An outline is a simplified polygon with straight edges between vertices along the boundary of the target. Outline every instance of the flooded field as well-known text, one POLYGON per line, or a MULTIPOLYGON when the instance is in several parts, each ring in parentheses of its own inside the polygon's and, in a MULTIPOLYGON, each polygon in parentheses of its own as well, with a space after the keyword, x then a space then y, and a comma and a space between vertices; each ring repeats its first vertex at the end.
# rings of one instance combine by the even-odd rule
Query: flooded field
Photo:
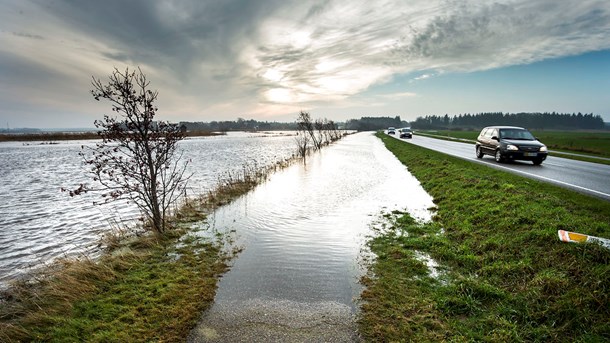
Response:
MULTIPOLYGON (((94 206, 92 201, 100 199, 91 194, 73 198, 60 191, 61 187, 72 188, 83 182, 91 182, 84 173, 78 153, 82 144, 93 144, 93 141, 63 141, 56 144, 39 144, 29 141, 27 146, 20 142, 0 143, 0 287, 4 286, 7 281, 25 272, 29 268, 62 256, 94 251, 101 234, 122 220, 131 222, 139 216, 135 207, 116 203, 103 206, 94 206)), ((189 171, 193 174, 190 184, 189 195, 197 195, 213 187, 226 172, 241 170, 244 164, 265 166, 290 157, 295 150, 294 138, 287 133, 252 134, 248 133, 231 133, 226 136, 187 139, 179 144, 185 153, 184 158, 191 160, 189 171)))
POLYGON ((299 163, 273 175, 270 180, 236 201, 216 211, 208 223, 211 229, 223 232, 234 232, 238 244, 244 248, 231 269, 221 280, 214 305, 204 316, 192 335, 191 342, 239 341, 336 342, 356 340, 353 320, 357 307, 355 301, 361 290, 357 280, 362 273, 359 257, 371 224, 379 219, 380 213, 403 209, 419 220, 429 220, 431 215, 428 209, 433 206, 432 199, 399 161, 371 133, 360 133, 346 138, 310 157, 305 164, 299 163))

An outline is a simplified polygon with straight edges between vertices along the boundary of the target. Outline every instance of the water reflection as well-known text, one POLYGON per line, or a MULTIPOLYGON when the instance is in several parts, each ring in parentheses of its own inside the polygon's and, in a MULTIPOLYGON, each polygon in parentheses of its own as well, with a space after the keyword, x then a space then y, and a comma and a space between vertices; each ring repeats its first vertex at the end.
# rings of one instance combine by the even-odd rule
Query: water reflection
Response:
MULTIPOLYGON (((297 164, 272 176, 269 181, 233 203, 218 210, 210 220, 211 228, 222 231, 236 230, 240 243, 245 247, 232 268, 221 280, 214 306, 203 319, 197 332, 214 332, 216 339, 229 339, 223 334, 247 327, 252 328, 257 320, 247 316, 234 315, 237 310, 252 311, 252 302, 275 308, 287 302, 300 306, 304 304, 316 304, 320 311, 341 307, 348 309, 342 325, 350 321, 355 309, 354 300, 360 294, 358 257, 370 225, 382 211, 405 210, 419 220, 429 220, 431 215, 427 209, 433 206, 432 199, 421 187, 419 183, 395 157, 371 133, 362 133, 348 137, 312 156, 305 165, 297 164), (239 318, 230 323, 222 318, 239 318)), ((275 311, 272 316, 284 316, 289 312, 275 311)), ((268 318, 259 325, 269 325, 275 320, 268 318)), ((208 341, 205 337, 197 336, 192 341, 208 341)))
MULTIPOLYGON (((139 216, 135 206, 115 203, 103 206, 92 206, 93 201, 100 198, 91 194, 72 198, 59 190, 63 187, 72 188, 80 183, 91 182, 85 175, 79 155, 81 145, 92 145, 95 141, 65 141, 54 145, 24 144, 20 142, 0 143, 0 288, 8 280, 21 274, 30 266, 36 266, 60 256, 93 251, 101 233, 107 231, 117 220, 130 222, 139 216)), ((185 158, 192 161, 188 170, 193 174, 190 184, 190 194, 199 194, 213 188, 225 172, 240 170, 244 164, 268 165, 289 157, 295 151, 294 138, 288 134, 231 133, 225 136, 186 139, 180 143, 185 158)))

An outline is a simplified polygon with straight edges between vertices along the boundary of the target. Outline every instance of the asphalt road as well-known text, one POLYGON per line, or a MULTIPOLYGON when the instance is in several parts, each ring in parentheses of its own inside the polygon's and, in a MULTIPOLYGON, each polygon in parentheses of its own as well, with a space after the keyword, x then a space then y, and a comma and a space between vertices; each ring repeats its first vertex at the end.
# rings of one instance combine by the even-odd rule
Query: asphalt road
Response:
POLYGON ((413 139, 401 139, 407 142, 478 163, 480 163, 527 177, 550 183, 610 201, 610 165, 600 164, 555 157, 550 154, 541 166, 535 166, 529 161, 519 161, 503 163, 497 163, 492 156, 485 156, 481 159, 477 159, 475 155, 475 145, 470 143, 455 142, 414 135, 413 139))

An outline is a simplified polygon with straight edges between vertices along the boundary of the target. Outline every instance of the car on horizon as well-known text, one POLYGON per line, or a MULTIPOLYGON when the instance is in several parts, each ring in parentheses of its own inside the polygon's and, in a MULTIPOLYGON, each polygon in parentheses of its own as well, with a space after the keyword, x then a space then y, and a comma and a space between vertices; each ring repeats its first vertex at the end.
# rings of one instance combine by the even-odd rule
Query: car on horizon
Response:
POLYGON ((388 134, 390 134, 394 135, 395 133, 395 128, 393 127, 389 127, 387 131, 388 134))
POLYGON ((400 134, 399 133, 399 138, 412 138, 412 136, 413 134, 411 129, 409 128, 403 128, 399 130, 400 134))
POLYGON ((476 157, 481 158, 485 155, 489 155, 494 156, 496 162, 500 163, 509 160, 523 160, 532 161, 534 165, 540 165, 548 156, 548 148, 535 137, 525 128, 510 126, 491 126, 483 128, 478 137, 475 148, 476 157))

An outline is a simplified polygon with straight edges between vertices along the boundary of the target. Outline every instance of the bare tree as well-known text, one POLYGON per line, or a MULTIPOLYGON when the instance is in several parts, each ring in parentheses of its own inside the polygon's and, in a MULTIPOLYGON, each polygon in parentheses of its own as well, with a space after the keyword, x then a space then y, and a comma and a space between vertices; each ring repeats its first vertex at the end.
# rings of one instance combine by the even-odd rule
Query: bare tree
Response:
POLYGON ((320 149, 320 144, 316 136, 314 124, 313 120, 308 112, 301 111, 297 119, 297 127, 298 131, 303 133, 304 135, 308 135, 312 144, 314 149, 320 149))
POLYGON ((310 149, 317 150, 342 138, 343 134, 338 129, 337 125, 331 120, 325 119, 327 118, 313 120, 308 112, 301 111, 297 119, 297 136, 295 140, 297 145, 297 151, 299 156, 305 158, 310 149))
POLYGON ((327 144, 325 137, 325 120, 327 119, 316 119, 314 122, 314 127, 317 132, 317 143, 316 147, 317 149, 321 149, 321 147, 327 144))
POLYGON ((295 139, 295 141, 297 145, 297 150, 298 156, 303 157, 301 158, 305 159, 309 151, 310 147, 309 148, 310 139, 308 134, 300 130, 298 130, 295 139))
POLYGON ((135 203, 149 222, 153 231, 162 234, 167 230, 166 220, 172 205, 184 194, 188 178, 185 174, 187 163, 182 161, 182 153, 177 151, 177 143, 185 137, 178 125, 154 120, 157 109, 154 104, 159 92, 149 90, 149 82, 143 72, 138 68, 137 72, 126 69, 124 73, 115 68, 106 85, 99 79, 93 78, 91 93, 96 100, 107 99, 112 105, 112 110, 118 114, 118 118, 105 115, 103 120, 95 120, 95 127, 102 129, 99 133, 102 140, 93 147, 84 147, 80 154, 96 185, 81 184, 77 189, 70 191, 71 196, 90 191, 100 191, 104 200, 102 203, 124 198, 128 198, 135 203))
POLYGON ((328 120, 326 124, 327 126, 327 131, 331 142, 334 142, 342 138, 343 134, 341 132, 338 128, 334 121, 330 120, 328 120))

